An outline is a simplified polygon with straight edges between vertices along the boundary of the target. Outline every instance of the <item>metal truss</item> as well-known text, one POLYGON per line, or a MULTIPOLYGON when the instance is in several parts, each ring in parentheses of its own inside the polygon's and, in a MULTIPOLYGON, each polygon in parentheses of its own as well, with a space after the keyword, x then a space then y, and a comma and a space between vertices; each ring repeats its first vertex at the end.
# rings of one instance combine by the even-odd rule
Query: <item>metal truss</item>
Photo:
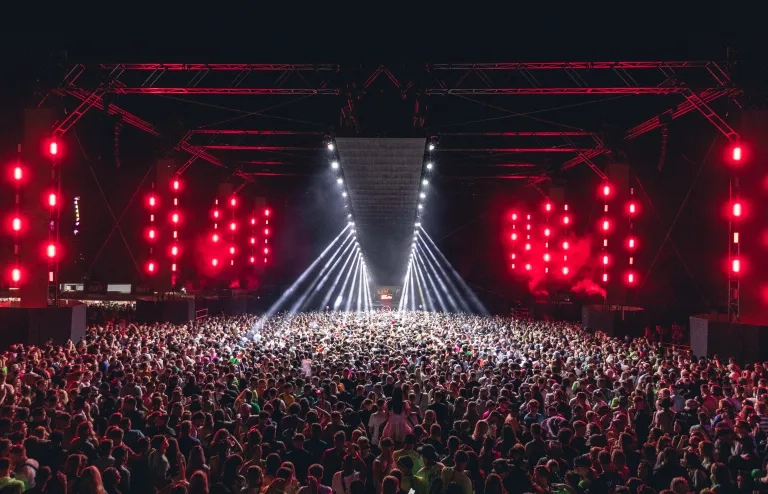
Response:
MULTIPOLYGON (((392 86, 402 98, 415 97, 414 127, 419 127, 419 98, 444 95, 575 95, 682 95, 684 101, 672 109, 629 130, 624 138, 629 140, 658 128, 665 122, 697 110, 729 139, 738 139, 738 135, 708 104, 724 96, 735 99, 740 93, 717 61, 624 61, 578 62, 529 62, 434 64, 366 67, 331 64, 199 64, 156 63, 102 64, 92 68, 77 64, 67 75, 56 92, 77 98, 81 104, 54 128, 54 135, 64 135, 91 108, 104 109, 105 94, 245 95, 262 96, 299 95, 340 95, 346 97, 339 113, 341 125, 359 132, 356 104, 368 91, 379 91, 381 84, 392 86), (86 89, 77 86, 84 71, 99 73, 101 83, 96 88, 86 89)), ((224 163, 208 151, 310 151, 316 148, 293 146, 253 146, 242 144, 214 144, 217 135, 249 136, 316 135, 322 134, 289 131, 204 129, 188 132, 176 147, 190 155, 179 170, 181 174, 199 158, 221 167, 224 163), (196 134, 208 135, 212 137, 206 145, 194 145, 188 141, 196 134)), ((591 161, 609 151, 592 132, 502 132, 451 134, 508 137, 562 137, 569 147, 479 148, 460 150, 467 151, 508 153, 539 152, 576 153, 560 167, 564 170, 585 162, 599 175, 603 172, 591 161), (584 149, 573 145, 568 137, 591 136, 598 146, 584 149)), ((161 134, 154 126, 116 105, 108 104, 107 113, 121 117, 124 122, 157 137, 161 134)), ((542 175, 531 179, 531 185, 536 185, 549 177, 542 175)))

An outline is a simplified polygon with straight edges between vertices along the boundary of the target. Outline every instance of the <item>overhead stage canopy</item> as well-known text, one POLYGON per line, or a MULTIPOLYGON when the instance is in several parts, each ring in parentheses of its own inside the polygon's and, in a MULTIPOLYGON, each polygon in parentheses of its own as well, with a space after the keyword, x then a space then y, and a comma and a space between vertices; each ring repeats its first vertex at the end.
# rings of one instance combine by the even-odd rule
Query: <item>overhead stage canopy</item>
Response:
POLYGON ((421 138, 335 138, 340 161, 350 198, 356 233, 368 263, 369 271, 374 282, 381 285, 402 285, 413 236, 426 140, 421 138))

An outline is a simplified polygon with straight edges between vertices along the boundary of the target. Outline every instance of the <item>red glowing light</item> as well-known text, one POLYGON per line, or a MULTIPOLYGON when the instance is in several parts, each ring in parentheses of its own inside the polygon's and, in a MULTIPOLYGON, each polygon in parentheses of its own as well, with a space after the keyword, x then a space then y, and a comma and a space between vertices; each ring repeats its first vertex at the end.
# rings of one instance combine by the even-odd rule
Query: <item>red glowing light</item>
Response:
POLYGON ((609 260, 607 255, 604 255, 602 260, 603 264, 603 265, 607 265, 609 261, 609 260))
POLYGON ((530 230, 531 229, 531 225, 529 224, 526 225, 526 230, 530 230))
POLYGON ((235 247, 233 246, 232 245, 229 249, 229 253, 232 255, 236 254, 235 253, 235 247))
POLYGON ((151 273, 152 273, 155 271, 155 267, 156 267, 154 262, 150 261, 147 265, 147 271, 151 273))
POLYGON ((52 259, 56 257, 56 246, 53 244, 49 244, 46 249, 46 256, 52 259))
POLYGON ((255 218, 251 218, 250 223, 251 221, 251 225, 255 225, 256 221, 255 218))
POLYGON ((518 219, 517 215, 518 214, 514 213, 512 215, 512 220, 515 221, 518 219))
POLYGON ((50 193, 48 197, 48 205, 51 207, 55 207, 57 203, 57 197, 55 193, 50 193))
POLYGON ((150 207, 152 207, 156 206, 156 197, 154 196, 150 196, 148 200, 148 203, 150 207))
POLYGON ((634 249, 636 245, 636 241, 635 238, 631 237, 628 240, 628 246, 630 249, 634 249))
POLYGON ((218 260, 215 258, 213 258, 212 260, 212 264, 215 268, 218 264, 218 260))
POLYGON ((608 280, 608 277, 607 273, 603 273, 602 277, 602 281, 605 282, 609 281, 608 280))
POLYGON ((546 211, 551 211, 551 203, 547 202, 549 203, 546 203, 545 208, 546 211))
POLYGON ((20 282, 21 278, 21 270, 18 268, 14 268, 11 272, 11 278, 14 283, 16 283, 20 282))
POLYGON ((156 235, 156 233, 154 229, 150 229, 148 232, 148 235, 149 239, 155 239, 156 235))
POLYGON ((511 238, 513 241, 517 240, 517 235, 516 233, 512 233, 511 236, 511 238))
POLYGON ((219 216, 219 212, 218 210, 214 210, 213 214, 214 218, 218 218, 219 216))
POLYGON ((609 229, 610 225, 608 220, 604 220, 602 224, 602 227, 604 231, 607 231, 609 229))
POLYGON ((570 218, 569 220, 569 216, 564 216, 563 219, 563 223, 567 225, 568 223, 569 225, 570 218))
POLYGON ((512 265, 511 263, 511 269, 514 270, 516 266, 515 266, 514 262, 512 265))
POLYGON ((732 158, 734 162, 740 162, 742 159, 742 150, 740 146, 737 146, 733 148, 732 153, 732 158))
POLYGON ((18 181, 20 181, 23 177, 23 171, 21 167, 18 166, 14 168, 13 174, 13 178, 18 181))
POLYGON ((565 265, 562 269, 563 276, 564 275, 568 275, 569 272, 569 268, 566 266, 565 265))
POLYGON ((531 268, 531 263, 530 265, 529 263, 525 265, 525 269, 529 271, 530 271, 532 267, 531 268))
POLYGON ((232 207, 236 206, 237 203, 236 198, 233 197, 230 202, 230 203, 232 207))
POLYGON ((631 214, 635 214, 636 210, 636 206, 634 202, 633 202, 629 204, 629 213, 631 214))
POLYGON ((741 268, 739 259, 733 259, 731 268, 734 273, 739 273, 741 268))
POLYGON ((171 266, 171 271, 174 272, 177 270, 177 266, 176 263, 173 263, 171 266))
POLYGON ((267 263, 267 259, 265 256, 264 261, 265 265, 267 263))
POLYGON ((251 256, 249 260, 251 262, 249 263, 254 263, 255 261, 255 257, 253 256, 251 256))
POLYGON ((215 243, 219 241, 219 237, 218 234, 213 234, 212 239, 213 242, 215 243))
POLYGON ((543 257, 543 258, 545 262, 549 262, 550 260, 550 255, 549 253, 545 253, 543 257))
POLYGON ((511 259, 514 260, 516 259, 516 254, 514 253, 511 254, 511 259))
POLYGON ((545 236, 549 237, 551 232, 549 228, 546 228, 544 232, 545 236))
POLYGON ((59 150, 58 149, 58 145, 56 141, 51 141, 49 144, 49 150, 48 150, 50 155, 53 156, 57 155, 59 150))
POLYGON ((179 221, 179 214, 177 213, 173 213, 172 216, 172 222, 174 223, 178 223, 179 221))
POLYGON ((268 235, 270 234, 270 230, 267 228, 265 228, 264 231, 264 235, 268 235))
POLYGON ((568 250, 569 246, 569 243, 566 241, 564 241, 562 245, 563 250, 568 250))
POLYGON ((633 284, 635 281, 634 273, 630 272, 627 276, 627 280, 628 284, 633 284))
POLYGON ((604 196, 609 196, 611 192, 611 190, 610 186, 606 185, 605 185, 602 190, 604 196))
POLYGON ((236 224, 235 222, 231 222, 230 225, 230 230, 235 231, 236 229, 236 224))
POLYGON ((12 219, 12 229, 15 231, 20 231, 21 229, 22 223, 20 218, 16 217, 12 219))
POLYGON ((525 250, 531 250, 531 244, 527 243, 525 245, 525 250))
POLYGON ((172 256, 177 256, 178 254, 178 247, 174 245, 173 247, 172 245, 171 252, 172 256))
POLYGON ((264 250, 264 254, 268 254, 269 252, 269 248, 265 247, 264 250))
POLYGON ((740 217, 742 214, 742 205, 738 202, 733 204, 733 208, 732 215, 736 217, 740 217))
POLYGON ((270 216, 270 211, 269 209, 265 209, 264 212, 264 216, 270 216))
POLYGON ((180 184, 179 180, 174 180, 172 184, 172 186, 174 190, 178 190, 180 186, 180 184))
POLYGON ((253 237, 251 237, 250 240, 250 242, 252 245, 256 243, 256 239, 253 237))

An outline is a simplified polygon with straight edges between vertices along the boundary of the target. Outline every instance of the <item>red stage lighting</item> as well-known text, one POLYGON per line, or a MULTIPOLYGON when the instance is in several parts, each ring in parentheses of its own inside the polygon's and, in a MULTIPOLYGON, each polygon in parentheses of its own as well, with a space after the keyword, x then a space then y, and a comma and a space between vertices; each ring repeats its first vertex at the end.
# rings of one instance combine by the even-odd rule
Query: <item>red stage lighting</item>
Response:
POLYGON ((602 229, 605 231, 609 230, 610 224, 608 220, 604 220, 602 223, 602 229))
POLYGON ((177 267, 176 263, 172 263, 171 267, 171 271, 174 272, 177 270, 177 267))
POLYGON ((525 265, 525 269, 529 271, 531 270, 531 263, 530 265, 529 263, 525 265))
POLYGON ((52 259, 56 257, 56 248, 55 244, 48 244, 47 248, 46 249, 46 253, 47 257, 52 259))
POLYGON ((630 237, 628 240, 628 248, 630 249, 634 249, 636 246, 636 240, 634 237, 630 237))
POLYGON ((179 214, 177 213, 173 213, 172 216, 172 222, 174 223, 178 223, 179 221, 179 214))
POLYGON ((171 249, 171 255, 173 256, 177 256, 178 254, 178 247, 174 245, 171 249))
POLYGON ((219 212, 218 210, 214 210, 213 213, 214 218, 218 218, 219 216, 219 212))
POLYGON ((566 266, 565 265, 562 269, 563 276, 564 275, 568 275, 569 272, 569 268, 566 266))
POLYGON ((156 267, 154 262, 150 261, 147 265, 147 270, 149 273, 153 273, 154 272, 156 267))
POLYGON ((636 212, 636 204, 633 202, 631 202, 628 207, 629 213, 631 214, 635 214, 636 212))
POLYGON ((732 213, 734 217, 740 217, 742 214, 742 205, 738 202, 733 204, 732 213))
POLYGON ((234 207, 235 207, 237 203, 236 198, 233 197, 230 202, 231 206, 234 207))
POLYGON ((269 235, 270 233, 270 231, 267 227, 264 231, 264 235, 269 235))
POLYGON ((512 215, 512 220, 515 221, 517 220, 517 215, 518 214, 514 213, 512 215))
POLYGON ((604 196, 608 197, 611 193, 611 189, 610 186, 606 185, 605 185, 602 190, 604 196))
POLYGON ((235 231, 236 229, 236 224, 235 222, 231 222, 230 225, 230 230, 235 231))
POLYGON ((155 196, 150 196, 148 199, 148 203, 150 207, 155 207, 157 202, 155 196))
POLYGON ((609 259, 607 255, 604 255, 602 261, 603 261, 603 265, 608 265, 609 261, 609 259))
POLYGON ((254 263, 255 261, 255 257, 253 256, 251 256, 249 260, 251 262, 249 263, 254 263))
POLYGON ((156 233, 154 229, 149 229, 148 234, 148 238, 151 239, 155 239, 156 235, 156 233))
POLYGON ((525 246, 525 250, 531 250, 531 245, 530 243, 526 243, 525 246))
POLYGON ((213 234, 212 239, 212 240, 214 243, 218 242, 219 238, 218 234, 213 234))
POLYGON ((569 243, 566 241, 564 241, 562 245, 563 249, 564 250, 568 250, 569 246, 569 243))
POLYGON ((264 254, 268 254, 269 252, 269 248, 265 247, 264 250, 264 254))
POLYGON ((231 246, 229 250, 229 253, 232 255, 236 254, 235 253, 235 247, 233 246, 231 246))
POLYGON ((253 246, 256 242, 256 239, 253 237, 250 238, 250 242, 253 246))
POLYGON ((215 258, 213 258, 212 260, 212 264, 215 268, 218 264, 218 260, 215 258))
POLYGON ((605 282, 609 281, 608 280, 608 277, 607 273, 603 273, 602 277, 602 281, 605 282))
POLYGON ((57 197, 55 193, 50 193, 48 197, 48 205, 51 207, 56 207, 57 203, 57 197))
POLYGON ((11 278, 14 283, 16 283, 20 282, 22 273, 20 269, 18 268, 14 268, 11 272, 11 278))
POLYGON ((543 257, 543 258, 545 262, 549 262, 550 260, 550 255, 549 253, 545 253, 543 257))
POLYGON ((270 209, 265 209, 264 212, 264 216, 270 216, 270 209))
POLYGON ((518 240, 517 239, 517 235, 516 233, 512 233, 511 235, 511 239, 514 241, 518 240))
POLYGON ((12 229, 17 232, 21 230, 22 224, 21 219, 17 217, 14 217, 12 221, 12 229))
POLYGON ((21 167, 18 166, 14 168, 13 173, 13 178, 18 181, 22 180, 23 176, 23 171, 21 167))
POLYGON ((563 217, 563 223, 567 225, 568 225, 570 221, 569 216, 568 217, 567 215, 563 217))
POLYGON ((251 218, 251 225, 255 225, 256 221, 255 218, 251 218))
POLYGON ((731 268, 734 273, 739 273, 741 268, 740 261, 739 259, 733 259, 731 268))
POLYGON ((737 163, 741 161, 742 159, 742 148, 739 146, 735 146, 732 150, 732 160, 737 163))
POLYGON ((628 284, 634 284, 635 280, 635 278, 634 273, 630 272, 627 276, 627 280, 628 284))
POLYGON ((549 212, 550 210, 551 212, 551 203, 547 202, 545 206, 545 210, 549 212))
POLYGON ((549 228, 546 228, 544 231, 545 236, 550 236, 551 232, 549 228))
POLYGON ((58 147, 58 143, 55 141, 51 141, 49 144, 48 151, 51 156, 55 156, 57 155, 59 150, 58 147))
POLYGON ((180 186, 180 184, 179 180, 174 180, 172 183, 172 188, 175 190, 179 190, 180 186))

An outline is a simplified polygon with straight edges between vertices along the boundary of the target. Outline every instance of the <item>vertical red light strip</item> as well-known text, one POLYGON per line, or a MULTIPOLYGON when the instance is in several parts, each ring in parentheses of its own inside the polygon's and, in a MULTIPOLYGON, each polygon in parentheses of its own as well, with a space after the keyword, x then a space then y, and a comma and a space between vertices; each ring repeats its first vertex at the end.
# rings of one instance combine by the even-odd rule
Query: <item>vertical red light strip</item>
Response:
POLYGON ((236 211, 238 203, 238 198, 234 195, 229 199, 229 204, 232 212, 230 226, 231 242, 228 251, 230 258, 230 265, 234 267, 234 261, 236 253, 235 240, 237 227, 236 216, 236 211))
POLYGON ((524 267, 526 271, 530 272, 533 267, 531 261, 532 245, 532 241, 531 236, 532 232, 531 215, 526 213, 525 238, 525 242, 524 246, 526 261, 524 267))
POLYGON ((21 162, 21 149, 20 145, 18 149, 19 157, 18 163, 14 167, 12 171, 13 180, 15 188, 14 213, 11 223, 11 228, 14 239, 14 262, 10 272, 10 276, 12 285, 17 287, 20 283, 22 278, 22 269, 20 263, 21 237, 22 233, 21 203, 22 184, 26 174, 21 162))
POLYGON ((609 275, 608 274, 609 258, 608 249, 608 238, 611 227, 611 223, 608 208, 608 201, 612 191, 610 184, 606 181, 604 181, 601 187, 600 191, 603 197, 604 205, 602 218, 599 227, 602 234, 602 248, 599 261, 602 268, 602 274, 601 278, 603 283, 607 283, 609 275))
POLYGON ((563 204, 563 215, 562 219, 563 229, 563 239, 561 244, 563 265, 562 266, 562 273, 564 276, 568 276, 570 272, 569 262, 568 257, 570 245, 569 242, 569 234, 572 222, 572 219, 570 215, 568 204, 563 204))
POLYGON ((740 320, 740 275, 743 268, 740 250, 741 243, 740 234, 740 226, 743 216, 743 207, 740 196, 739 178, 736 172, 738 167, 742 165, 743 153, 741 144, 737 144, 730 149, 731 168, 729 186, 729 238, 728 261, 728 321, 737 324, 740 320))
POLYGON ((157 231, 155 218, 156 214, 156 209, 158 205, 158 198, 155 192, 155 185, 153 181, 147 203, 150 212, 148 236, 149 250, 149 254, 146 269, 149 274, 153 274, 157 272, 157 265, 154 259, 154 245, 158 237, 158 231, 157 231))
POLYGON ((60 209, 58 205, 60 201, 60 172, 58 164, 59 146, 56 140, 50 140, 48 148, 48 153, 51 160, 51 180, 52 184, 51 189, 44 200, 49 209, 49 239, 46 248, 46 255, 49 265, 48 275, 49 293, 52 291, 54 295, 53 305, 58 307, 58 285, 59 259, 60 255, 59 248, 59 235, 60 209))
POLYGON ((543 256, 544 266, 544 272, 549 274, 549 265, 551 260, 551 256, 549 251, 550 243, 552 240, 552 230, 550 226, 550 215, 553 208, 551 200, 547 199, 544 204, 545 214, 545 226, 543 231, 544 237, 544 252, 543 256))
POLYGON ((628 261, 628 269, 626 277, 626 281, 628 285, 634 285, 637 280, 634 264, 635 258, 635 253, 638 243, 634 230, 634 219, 637 212, 637 206, 634 195, 634 188, 630 188, 630 198, 628 206, 628 219, 629 223, 627 243, 627 248, 629 252, 628 261))
POLYGON ((170 250, 171 260, 171 286, 175 287, 179 280, 178 257, 180 253, 179 236, 180 211, 179 204, 179 197, 181 186, 180 178, 176 177, 171 180, 170 186, 173 200, 173 205, 171 218, 172 228, 172 237, 170 250))
POLYGON ((219 221, 221 217, 221 213, 219 210, 219 201, 217 197, 214 202, 214 207, 212 213, 213 218, 214 222, 213 227, 213 234, 212 232, 211 240, 214 245, 213 252, 213 256, 211 260, 211 263, 214 268, 218 266, 218 260, 217 256, 219 241, 221 240, 218 228, 219 221))
POLYGON ((249 240, 250 251, 249 262, 254 265, 257 257, 256 249, 257 247, 257 233, 258 223, 256 217, 255 211, 253 211, 251 215, 250 221, 251 229, 251 234, 249 240))
POLYGON ((268 263, 269 255, 271 252, 271 245, 269 241, 269 238, 272 233, 272 227, 271 223, 272 214, 270 208, 264 208, 264 228, 263 232, 264 236, 264 245, 263 250, 264 258, 264 262, 265 266, 268 263))
POLYGON ((512 243, 511 262, 511 269, 514 270, 516 269, 517 261, 517 249, 519 232, 517 230, 517 225, 518 215, 515 211, 511 214, 512 228, 512 233, 510 234, 510 238, 512 243))

